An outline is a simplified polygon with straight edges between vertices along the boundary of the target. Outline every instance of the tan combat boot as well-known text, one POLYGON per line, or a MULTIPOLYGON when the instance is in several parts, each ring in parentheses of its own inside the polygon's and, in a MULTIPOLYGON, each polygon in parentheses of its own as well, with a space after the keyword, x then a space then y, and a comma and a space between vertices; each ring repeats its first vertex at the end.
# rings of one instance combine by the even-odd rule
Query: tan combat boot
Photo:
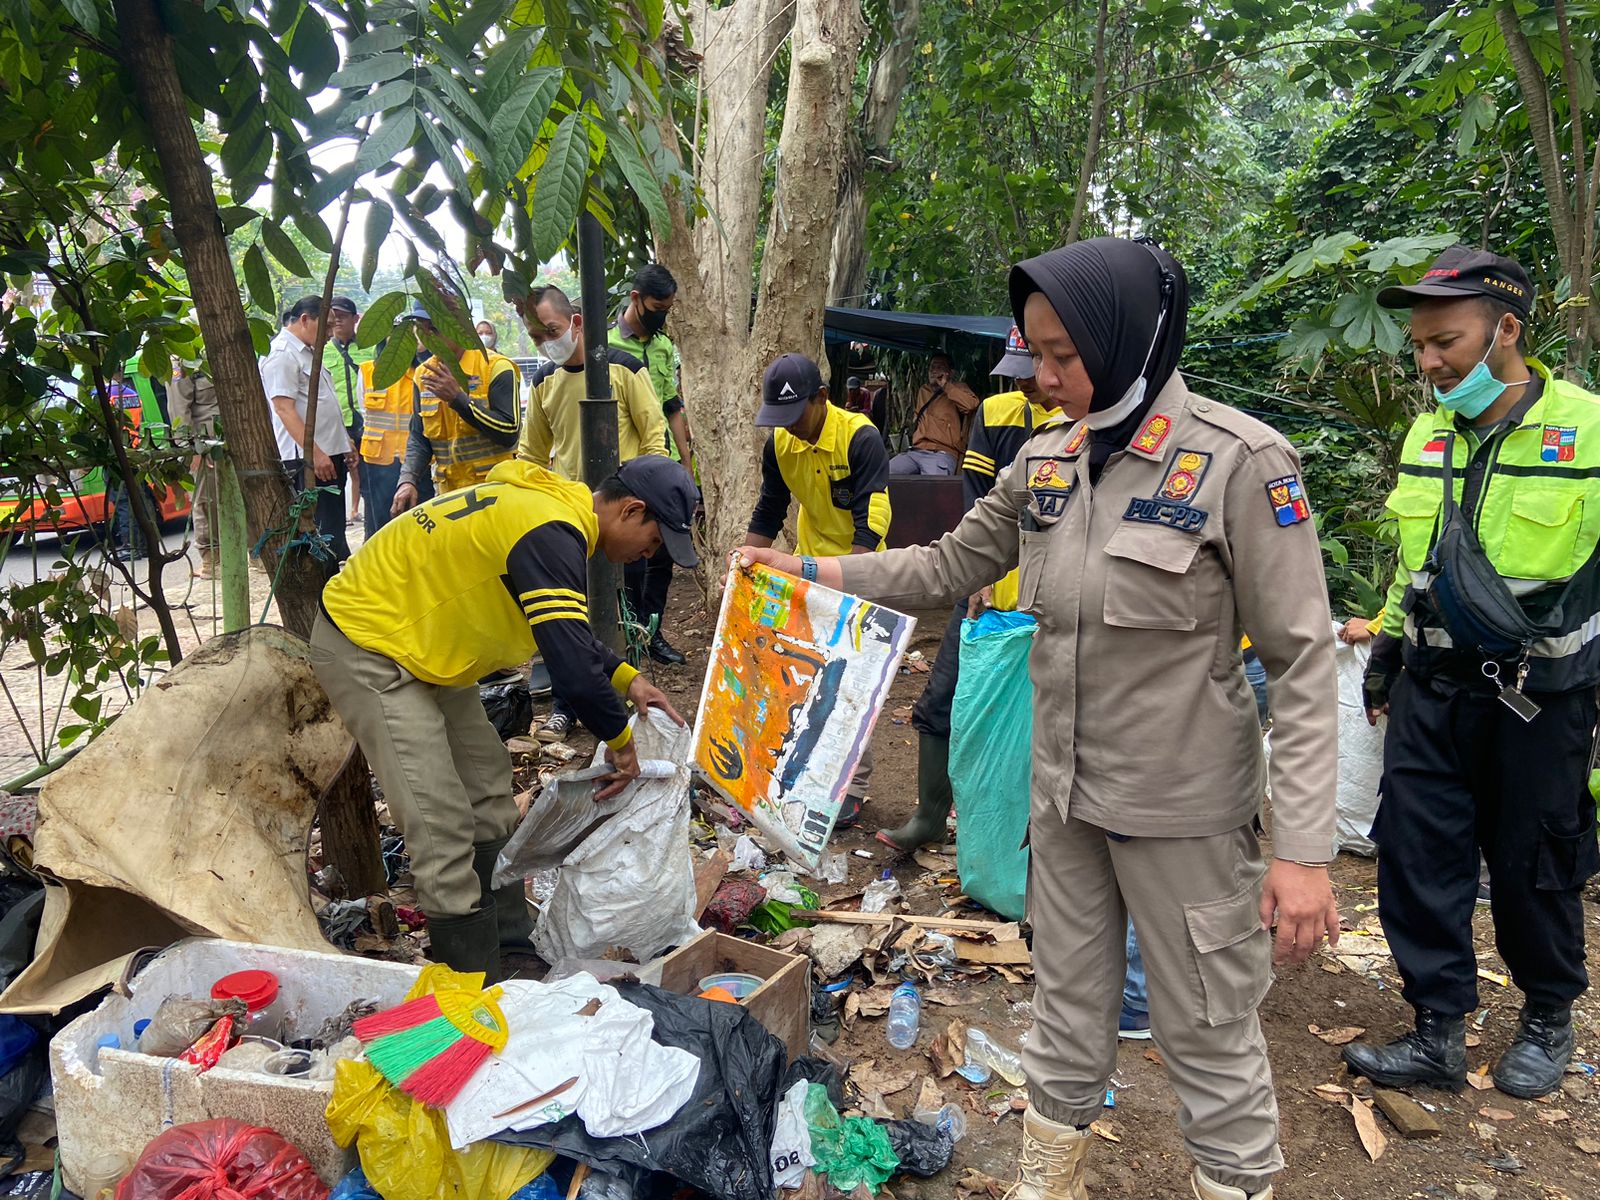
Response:
POLYGON ((1005 1194, 1003 1200, 1089 1200, 1084 1181, 1084 1165, 1091 1138, 1088 1130, 1080 1130, 1048 1120, 1029 1108, 1024 1115, 1024 1138, 1019 1167, 1019 1179, 1005 1194))
POLYGON ((1262 1190, 1254 1192, 1247 1192, 1240 1188, 1221 1184, 1211 1178, 1197 1165, 1191 1179, 1193 1191, 1197 1200, 1273 1200, 1273 1188, 1270 1184, 1262 1190))

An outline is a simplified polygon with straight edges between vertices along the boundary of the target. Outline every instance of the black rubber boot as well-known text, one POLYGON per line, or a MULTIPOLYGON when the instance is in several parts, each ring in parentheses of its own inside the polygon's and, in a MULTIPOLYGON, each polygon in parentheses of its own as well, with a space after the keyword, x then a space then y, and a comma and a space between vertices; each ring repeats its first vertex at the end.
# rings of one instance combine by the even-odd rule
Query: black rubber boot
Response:
POLYGON ((1574 1042, 1570 1007, 1555 1009, 1538 1009, 1525 1004, 1520 1016, 1517 1036, 1493 1068, 1492 1077, 1497 1089, 1509 1095, 1524 1099, 1537 1099, 1557 1090, 1572 1055, 1574 1042))
POLYGON ((1415 1030, 1384 1046, 1354 1043, 1345 1047, 1342 1057, 1352 1072, 1384 1087, 1403 1087, 1424 1084, 1460 1092, 1466 1081, 1466 1054, 1464 1018, 1447 1016, 1425 1009, 1418 1009, 1415 1030))
POLYGON ((919 742, 918 767, 918 806, 910 821, 897 829, 880 831, 878 839, 898 850, 910 851, 926 844, 945 841, 946 822, 953 805, 953 793, 949 776, 950 739, 922 732, 919 742))
POLYGON ((487 983, 499 982, 501 975, 495 903, 491 897, 478 911, 466 916, 450 917, 429 915, 430 955, 433 961, 444 963, 454 970, 465 973, 484 972, 487 983))
POLYGON ((495 861, 510 839, 503 839, 493 842, 474 845, 474 869, 479 878, 483 901, 493 900, 497 913, 499 946, 525 954, 530 953, 533 924, 527 900, 524 880, 517 879, 497 889, 491 889, 495 861))

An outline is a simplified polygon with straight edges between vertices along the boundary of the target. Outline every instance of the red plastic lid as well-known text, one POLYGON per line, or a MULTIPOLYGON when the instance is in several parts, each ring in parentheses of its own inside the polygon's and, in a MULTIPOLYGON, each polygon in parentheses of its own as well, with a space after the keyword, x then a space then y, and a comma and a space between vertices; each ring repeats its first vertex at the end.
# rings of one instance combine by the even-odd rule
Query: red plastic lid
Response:
POLYGON ((229 975, 218 980, 211 989, 211 998, 220 1000, 234 998, 244 1001, 250 1011, 259 1011, 268 1007, 276 1000, 279 989, 279 981, 274 973, 261 970, 245 970, 229 975))

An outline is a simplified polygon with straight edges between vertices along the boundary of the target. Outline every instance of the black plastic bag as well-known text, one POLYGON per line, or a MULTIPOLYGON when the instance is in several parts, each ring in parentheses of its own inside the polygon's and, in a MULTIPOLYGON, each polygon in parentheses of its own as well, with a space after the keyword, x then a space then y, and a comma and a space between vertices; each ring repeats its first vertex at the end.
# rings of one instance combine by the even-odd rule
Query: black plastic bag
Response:
POLYGON ((511 682, 480 686, 479 691, 480 699, 491 722, 502 741, 529 733, 534 709, 532 699, 523 680, 518 679, 511 682))
POLYGON ((494 1140, 520 1145, 547 1148, 624 1179, 634 1187, 637 1200, 672 1195, 684 1183, 717 1200, 771 1200, 774 1188, 769 1157, 786 1057, 785 1046, 742 1007, 678 994, 636 982, 612 981, 622 998, 649 1011, 654 1016, 654 1041, 694 1053, 702 1063, 693 1094, 669 1122, 634 1138, 592 1139, 577 1116, 529 1131, 498 1134, 494 1140))
POLYGON ((955 1144, 950 1137, 936 1128, 914 1120, 880 1121, 895 1154, 900 1161, 900 1172, 926 1178, 934 1176, 948 1168, 955 1144))

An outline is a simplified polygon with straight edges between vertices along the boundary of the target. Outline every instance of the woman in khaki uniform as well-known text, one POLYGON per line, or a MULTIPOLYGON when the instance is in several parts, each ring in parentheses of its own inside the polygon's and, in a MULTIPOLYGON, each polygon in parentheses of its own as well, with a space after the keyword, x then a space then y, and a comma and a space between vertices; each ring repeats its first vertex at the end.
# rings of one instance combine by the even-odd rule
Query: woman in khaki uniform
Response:
POLYGON ((1083 1200, 1089 1123, 1098 1116, 1115 1059, 1127 918, 1133 919, 1149 975, 1152 1034, 1168 1065, 1200 1200, 1267 1200, 1282 1160, 1277 1147, 1277 1110, 1257 1008, 1271 982, 1271 963, 1301 962, 1339 927, 1325 868, 1332 849, 1336 760, 1334 660, 1320 550, 1293 449, 1267 425, 1190 392, 1175 368, 1184 343, 1188 296, 1182 267, 1155 246, 1104 237, 1071 245, 1014 267, 1010 282, 1014 314, 1037 362, 1036 381, 1068 419, 1033 438, 959 527, 933 545, 845 559, 801 559, 747 547, 745 557, 886 603, 940 604, 1020 566, 1019 605, 1040 622, 1030 668, 1035 687, 1029 903, 1036 973, 1035 1024, 1022 1057, 1031 1092, 1019 1178, 1010 1200, 1083 1200), (1267 670, 1275 715, 1273 862, 1267 866, 1252 826, 1267 784, 1256 711, 1238 650, 1246 628, 1267 670))

